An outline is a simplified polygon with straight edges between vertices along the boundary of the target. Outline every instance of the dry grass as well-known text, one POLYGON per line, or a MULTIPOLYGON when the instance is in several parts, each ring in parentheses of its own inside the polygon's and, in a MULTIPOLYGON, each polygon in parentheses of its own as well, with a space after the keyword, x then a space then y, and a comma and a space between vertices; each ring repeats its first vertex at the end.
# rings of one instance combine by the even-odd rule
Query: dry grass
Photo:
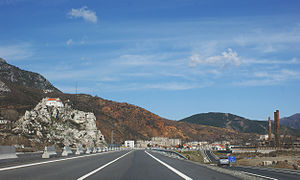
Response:
POLYGON ((203 163, 204 163, 203 158, 200 152, 201 151, 176 151, 186 157, 188 159, 192 161, 203 163))
POLYGON ((262 162, 265 161, 271 161, 272 165, 267 166, 270 167, 275 168, 294 169, 299 170, 300 168, 300 151, 287 151, 279 150, 267 154, 257 153, 235 153, 231 155, 237 156, 236 157, 237 161, 236 165, 257 166, 262 166, 262 162))

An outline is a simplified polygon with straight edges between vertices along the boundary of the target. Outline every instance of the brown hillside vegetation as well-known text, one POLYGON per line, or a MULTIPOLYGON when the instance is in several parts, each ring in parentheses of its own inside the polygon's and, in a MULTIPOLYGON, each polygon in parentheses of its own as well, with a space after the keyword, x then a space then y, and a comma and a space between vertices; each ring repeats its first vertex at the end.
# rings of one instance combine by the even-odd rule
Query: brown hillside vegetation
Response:
POLYGON ((147 140, 154 136, 163 136, 171 138, 180 138, 184 140, 206 140, 211 141, 229 139, 244 139, 251 139, 250 134, 240 133, 236 131, 228 129, 202 125, 193 124, 191 123, 174 121, 163 118, 144 109, 143 108, 125 103, 119 103, 88 95, 74 95, 63 95, 65 100, 70 99, 74 104, 72 105, 81 110, 94 112, 97 118, 97 126, 105 136, 107 140, 110 139, 112 127, 114 130, 114 139, 118 142, 122 142, 127 139, 142 140, 147 140))
POLYGON ((129 139, 138 140, 147 140, 154 136, 163 136, 171 138, 180 138, 183 140, 206 140, 211 141, 229 139, 235 140, 243 138, 247 140, 249 136, 255 136, 250 134, 239 133, 233 130, 203 125, 199 125, 190 123, 168 120, 139 107, 125 103, 119 103, 93 96, 80 94, 81 95, 65 94, 58 92, 48 94, 44 94, 40 91, 36 89, 22 87, 23 90, 15 90, 20 88, 15 86, 13 92, 5 96, 0 97, 1 101, 0 105, 1 115, 14 121, 24 114, 25 111, 31 109, 44 97, 59 97, 66 103, 69 99, 69 103, 76 109, 93 112, 97 118, 97 126, 104 135, 107 141, 110 142, 112 127, 114 130, 114 139, 116 143, 121 143, 125 140, 129 139), (32 95, 27 95, 32 93, 32 95))

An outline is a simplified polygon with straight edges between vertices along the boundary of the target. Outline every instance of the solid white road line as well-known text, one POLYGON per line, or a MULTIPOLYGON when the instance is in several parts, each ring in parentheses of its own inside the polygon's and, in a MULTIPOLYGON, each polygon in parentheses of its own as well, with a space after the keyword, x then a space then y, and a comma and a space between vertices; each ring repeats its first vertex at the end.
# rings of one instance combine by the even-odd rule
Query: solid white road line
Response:
POLYGON ((265 179, 278 180, 278 179, 270 177, 257 174, 246 172, 244 171, 240 171, 243 172, 246 174, 248 174, 254 176, 265 178, 265 179))
POLYGON ((187 180, 191 180, 193 179, 189 177, 179 171, 167 164, 163 162, 146 151, 144 152, 146 153, 160 163, 165 166, 172 171, 181 177, 187 180))
POLYGON ((275 172, 279 173, 292 174, 300 175, 300 173, 296 171, 286 169, 272 168, 262 168, 247 166, 238 166, 240 167, 252 169, 265 170, 263 171, 275 172))
MULTIPOLYGON (((80 158, 92 156, 104 154, 108 153, 110 152, 102 152, 104 153, 91 154, 87 155, 79 156, 68 158, 61 159, 55 160, 46 161, 42 162, 33 163, 21 165, 15 166, 10 167, 0 168, 0 171, 4 171, 9 170, 21 168, 33 166, 37 165, 46 164, 50 163, 63 161, 68 160, 80 158)), ((117 152, 115 151, 109 151, 112 152, 117 152)))
POLYGON ((128 154, 132 152, 132 151, 129 152, 123 155, 108 163, 98 168, 83 176, 77 179, 78 180, 82 180, 94 174, 107 166, 115 162, 128 154))

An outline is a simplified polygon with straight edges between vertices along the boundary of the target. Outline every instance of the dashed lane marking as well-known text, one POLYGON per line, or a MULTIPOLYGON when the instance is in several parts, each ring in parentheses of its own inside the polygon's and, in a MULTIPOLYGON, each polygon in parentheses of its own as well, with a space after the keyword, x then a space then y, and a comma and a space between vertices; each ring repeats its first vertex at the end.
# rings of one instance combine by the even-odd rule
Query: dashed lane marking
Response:
POLYGON ((107 166, 115 162, 128 154, 132 152, 132 151, 129 152, 123 155, 108 163, 98 168, 83 176, 77 179, 78 180, 83 180, 92 175, 96 173, 107 166))

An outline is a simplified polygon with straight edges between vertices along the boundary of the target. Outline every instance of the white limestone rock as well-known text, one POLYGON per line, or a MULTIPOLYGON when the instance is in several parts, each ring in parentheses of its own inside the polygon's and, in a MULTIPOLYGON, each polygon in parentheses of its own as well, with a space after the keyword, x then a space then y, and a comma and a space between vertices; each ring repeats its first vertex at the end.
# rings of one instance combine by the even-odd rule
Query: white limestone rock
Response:
POLYGON ((11 92, 11 90, 7 87, 5 83, 0 80, 0 94, 7 93, 7 92, 11 92))
POLYGON ((103 134, 97 129, 96 124, 96 118, 94 114, 90 112, 85 112, 73 109, 69 106, 67 104, 62 107, 51 106, 47 105, 47 99, 49 98, 44 98, 34 109, 30 111, 26 111, 23 117, 22 117, 16 122, 16 126, 13 131, 17 133, 22 134, 28 136, 34 140, 38 140, 44 142, 56 143, 61 142, 68 146, 79 144, 86 146, 104 146, 106 143, 103 134))

